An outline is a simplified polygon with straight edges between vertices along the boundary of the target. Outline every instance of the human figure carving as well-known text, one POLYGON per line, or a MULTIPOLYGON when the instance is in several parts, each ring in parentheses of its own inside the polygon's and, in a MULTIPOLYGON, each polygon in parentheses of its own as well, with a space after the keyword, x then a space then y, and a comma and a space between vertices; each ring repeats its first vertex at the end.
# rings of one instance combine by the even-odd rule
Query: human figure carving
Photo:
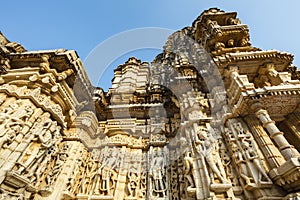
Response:
POLYGON ((31 127, 31 132, 35 135, 42 135, 46 134, 44 132, 48 130, 52 124, 53 123, 50 117, 50 114, 47 112, 45 113, 36 120, 32 128, 31 127))
POLYGON ((218 155, 218 151, 216 148, 216 141, 210 136, 208 137, 204 136, 205 139, 205 137, 207 138, 196 147, 199 153, 204 156, 205 160, 209 167, 212 171, 211 176, 211 178, 214 182, 213 173, 215 173, 219 179, 222 183, 228 183, 224 174, 221 173, 221 167, 222 167, 219 162, 220 159, 218 155))
POLYGON ((65 152, 61 152, 56 155, 56 160, 54 165, 49 172, 45 180, 47 185, 46 186, 46 190, 52 190, 50 189, 52 185, 56 180, 62 168, 62 167, 67 159, 67 155, 68 156, 65 152))
POLYGON ((208 131, 206 128, 198 127, 198 129, 196 131, 196 138, 195 140, 196 144, 201 144, 207 139, 207 135, 208 131))
POLYGON ((20 166, 18 170, 17 169, 17 173, 22 174, 20 173, 24 170, 34 161, 38 154, 40 146, 38 143, 34 142, 35 143, 31 143, 30 145, 25 151, 23 155, 19 160, 18 163, 20 166))
POLYGON ((5 129, 9 128, 14 125, 16 124, 20 124, 23 128, 24 125, 28 125, 29 124, 25 123, 17 117, 15 117, 7 113, 1 112, 0 110, 0 137, 5 134, 5 129))
POLYGON ((111 190, 114 188, 115 184, 113 180, 112 181, 112 176, 115 172, 115 170, 118 164, 118 154, 117 149, 113 148, 112 151, 111 155, 106 157, 106 158, 102 164, 102 165, 100 168, 101 171, 102 169, 102 181, 100 189, 104 195, 112 195, 111 190))
POLYGON ((131 162, 129 170, 127 174, 128 181, 127 186, 128 191, 129 195, 129 197, 137 197, 139 188, 138 189, 140 180, 141 179, 139 167, 140 167, 140 163, 139 163, 142 158, 137 154, 132 154, 131 158, 131 162))
POLYGON ((7 148, 8 146, 15 138, 21 131, 24 125, 25 124, 23 124, 19 122, 11 122, 11 123, 5 125, 7 131, 5 131, 1 134, 0 135, 0 148, 7 148))
POLYGON ((97 169, 96 169, 94 174, 93 172, 92 183, 92 189, 94 194, 99 195, 100 195, 100 186, 102 178, 101 165, 100 161, 97 165, 97 169))
POLYGON ((246 134, 243 127, 242 128, 242 124, 239 122, 235 123, 233 123, 233 126, 236 131, 237 131, 238 135, 242 135, 246 134))
POLYGON ((46 153, 48 148, 49 148, 54 144, 55 140, 52 140, 52 131, 54 131, 55 130, 57 126, 56 122, 47 122, 42 125, 39 125, 39 128, 34 131, 34 135, 36 136, 33 140, 33 142, 25 152, 24 156, 23 157, 19 162, 18 164, 21 165, 18 170, 17 172, 21 174, 22 171, 26 169, 26 171, 29 171, 32 166, 36 166, 34 165, 39 159, 44 157, 46 153))
POLYGON ((31 117, 34 112, 34 110, 32 106, 30 105, 26 105, 24 109, 19 116, 19 118, 26 122, 27 122, 30 117, 31 117))
POLYGON ((140 185, 139 189, 140 191, 139 196, 140 198, 144 198, 146 196, 147 180, 147 164, 145 155, 142 156, 141 170, 140 181, 140 185))
POLYGON ((233 156, 238 167, 238 171, 240 176, 246 183, 246 184, 250 184, 253 183, 253 179, 249 174, 248 169, 246 165, 246 162, 242 154, 237 145, 238 144, 232 143, 231 142, 231 147, 233 154, 233 156))
POLYGON ((44 172, 46 169, 51 160, 53 155, 56 151, 57 150, 57 146, 53 145, 51 148, 47 149, 46 155, 45 156, 40 158, 35 164, 35 166, 31 167, 30 171, 28 173, 28 177, 31 177, 31 183, 34 184, 34 183, 38 184, 41 182, 43 175, 44 177, 44 172))
POLYGON ((150 176, 152 180, 153 189, 152 187, 152 189, 154 194, 157 194, 154 196, 159 197, 165 197, 166 186, 165 179, 165 164, 164 157, 161 151, 158 151, 157 153, 152 160, 150 167, 149 177, 150 176))
POLYGON ((222 141, 223 140, 218 140, 219 146, 220 158, 221 156, 221 161, 224 167, 226 175, 226 177, 228 177, 231 182, 233 186, 237 186, 238 184, 236 178, 233 173, 232 168, 232 161, 231 157, 227 154, 225 145, 224 144, 222 141))
POLYGON ((8 115, 10 115, 16 111, 18 109, 22 102, 21 100, 17 100, 15 101, 11 104, 8 105, 10 106, 1 109, 1 113, 8 115))
MULTIPOLYGON (((180 138, 181 147, 184 153, 183 164, 182 164, 184 172, 179 174, 181 177, 179 178, 183 180, 181 181, 184 181, 184 178, 188 181, 187 186, 188 189, 193 188, 195 188, 195 185, 193 177, 193 163, 194 161, 189 150, 187 142, 185 138, 183 137, 180 138)), ((200 142, 199 138, 198 137, 197 141, 200 142)))
POLYGON ((85 172, 85 176, 83 181, 81 185, 81 193, 84 194, 89 194, 91 186, 92 186, 92 180, 93 178, 96 173, 96 165, 92 159, 89 159, 86 164, 85 172))
POLYGON ((129 197, 136 197, 137 195, 138 183, 140 179, 140 177, 137 171, 130 170, 128 173, 128 181, 127 188, 128 186, 129 197))
POLYGON ((193 177, 193 158, 191 156, 191 152, 186 152, 186 154, 184 158, 185 173, 184 174, 185 178, 188 180, 188 184, 187 188, 189 189, 190 188, 195 188, 195 185, 193 177))
POLYGON ((261 182, 272 182, 270 178, 268 176, 263 166, 262 165, 258 155, 255 150, 256 149, 251 148, 250 143, 246 140, 245 139, 242 143, 242 147, 244 151, 246 159, 247 160, 249 160, 254 165, 258 172, 258 181, 261 182))
POLYGON ((184 166, 184 160, 181 158, 179 158, 178 163, 178 171, 179 187, 179 191, 182 196, 182 197, 186 197, 186 191, 185 189, 187 188, 184 174, 185 171, 184 166))
POLYGON ((64 196, 68 198, 73 196, 76 190, 78 185, 77 178, 79 178, 80 174, 79 169, 80 164, 80 159, 76 159, 74 166, 74 168, 73 168, 66 184, 66 186, 64 190, 64 196))
MULTIPOLYGON (((45 170, 46 170, 47 166, 52 158, 54 153, 57 151, 58 147, 58 143, 59 143, 61 139, 60 130, 60 126, 55 126, 56 128, 55 132, 53 134, 53 138, 51 138, 51 143, 50 141, 48 145, 43 145, 43 143, 42 142, 40 150, 35 160, 26 170, 27 171, 28 171, 27 177, 31 177, 32 184, 34 180, 38 185, 43 175, 45 170)), ((55 125, 57 124, 55 123, 54 123, 55 125)))

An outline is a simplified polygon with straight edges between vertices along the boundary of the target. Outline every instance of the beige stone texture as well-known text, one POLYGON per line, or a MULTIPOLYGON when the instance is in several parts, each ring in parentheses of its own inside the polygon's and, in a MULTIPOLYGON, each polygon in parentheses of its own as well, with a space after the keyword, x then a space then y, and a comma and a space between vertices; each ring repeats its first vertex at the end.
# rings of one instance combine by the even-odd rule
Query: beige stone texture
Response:
POLYGON ((111 88, 107 91, 91 85, 83 66, 75 51, 61 49, 45 51, 28 51, 18 43, 11 42, 1 34, 0 41, 0 199, 54 200, 58 199, 99 200, 109 199, 122 200, 189 200, 193 199, 214 200, 290 200, 300 199, 300 74, 296 67, 292 65, 293 54, 271 50, 261 50, 251 45, 247 25, 241 23, 235 12, 225 12, 214 7, 205 11, 194 21, 192 25, 174 33, 167 40, 163 50, 150 64, 132 57, 125 63, 115 69, 111 88))

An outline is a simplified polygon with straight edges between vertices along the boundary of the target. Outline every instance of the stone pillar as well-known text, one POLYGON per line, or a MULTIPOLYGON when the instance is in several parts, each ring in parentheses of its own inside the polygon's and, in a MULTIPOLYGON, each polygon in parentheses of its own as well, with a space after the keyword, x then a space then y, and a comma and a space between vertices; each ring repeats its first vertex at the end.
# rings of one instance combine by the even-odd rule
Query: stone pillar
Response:
POLYGON ((281 153, 284 157, 287 161, 288 160, 293 157, 298 157, 300 156, 298 151, 291 145, 289 143, 283 135, 283 131, 282 133, 277 127, 275 123, 270 117, 267 111, 259 106, 256 110, 255 112, 256 116, 267 130, 269 134, 271 139, 273 139, 276 144, 278 147, 281 153))
POLYGON ((249 115, 244 118, 248 125, 248 126, 251 130, 252 134, 259 146, 271 169, 276 168, 283 164, 285 160, 278 149, 274 144, 266 132, 261 125, 259 120, 253 115, 249 115))
POLYGON ((300 140, 300 115, 298 116, 299 115, 292 113, 294 114, 290 114, 284 122, 289 128, 290 129, 297 140, 300 140))

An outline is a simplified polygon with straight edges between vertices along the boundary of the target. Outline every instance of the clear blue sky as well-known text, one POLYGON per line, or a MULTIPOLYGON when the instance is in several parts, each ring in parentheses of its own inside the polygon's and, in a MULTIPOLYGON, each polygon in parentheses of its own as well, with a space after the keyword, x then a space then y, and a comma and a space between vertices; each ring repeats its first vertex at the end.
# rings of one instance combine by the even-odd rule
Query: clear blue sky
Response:
MULTIPOLYGON (((251 41, 254 47, 255 46, 265 50, 270 49, 276 49, 293 53, 295 56, 295 65, 300 67, 300 36, 299 38, 300 27, 299 16, 300 0, 226 0, 222 1, 218 0, 119 0, 110 0, 106 1, 96 0, 84 1, 74 0, 22 1, 5 1, 1 2, 1 18, 0 29, 9 40, 19 42, 28 50, 55 49, 59 48, 72 49, 76 50, 78 54, 83 61, 96 46, 110 37, 121 32, 135 28, 152 27, 158 27, 176 30, 191 25, 193 21, 202 11, 211 7, 217 7, 226 11, 237 11, 242 23, 249 24, 251 41)), ((153 57, 157 52, 149 50, 148 54, 142 53, 130 52, 124 56, 113 61, 111 68, 115 68, 119 64, 120 64, 129 56, 135 55, 146 61, 151 61, 153 57)), ((110 85, 111 73, 98 83, 106 89, 110 85)), ((88 74, 92 76, 97 67, 101 66, 101 62, 94 68, 89 67, 87 70, 88 74)), ((93 78, 92 82, 94 85, 99 82, 93 78)))

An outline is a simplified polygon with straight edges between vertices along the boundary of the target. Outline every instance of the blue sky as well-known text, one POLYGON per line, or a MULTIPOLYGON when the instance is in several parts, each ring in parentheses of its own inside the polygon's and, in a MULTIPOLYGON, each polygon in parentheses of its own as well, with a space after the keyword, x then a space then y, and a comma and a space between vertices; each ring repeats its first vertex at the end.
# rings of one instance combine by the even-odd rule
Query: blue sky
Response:
MULTIPOLYGON (((300 0, 294 0, 282 1, 276 0, 168 0, 111 0, 107 1, 95 0, 86 1, 72 0, 56 0, 42 1, 34 0, 20 1, 5 1, 1 2, 1 17, 0 30, 9 40, 19 42, 28 50, 55 49, 59 48, 72 49, 76 50, 81 59, 84 61, 95 47, 115 35, 131 29, 147 27, 158 27, 173 30, 178 30, 186 26, 191 25, 193 21, 202 11, 211 7, 217 7, 226 11, 237 11, 241 21, 249 26, 252 45, 265 50, 270 49, 276 49, 293 53, 295 56, 295 65, 300 67, 300 39, 299 35, 300 29, 299 14, 300 0)), ((118 57, 112 61, 106 73, 103 78, 94 78, 93 75, 98 69, 108 67, 101 65, 101 58, 95 67, 88 66, 86 69, 88 74, 93 77, 91 81, 94 85, 98 84, 106 89, 109 87, 112 74, 112 69, 123 62, 130 56, 136 56, 145 61, 151 61, 154 56, 159 51, 156 49, 147 49, 142 52, 132 51, 118 57)))

